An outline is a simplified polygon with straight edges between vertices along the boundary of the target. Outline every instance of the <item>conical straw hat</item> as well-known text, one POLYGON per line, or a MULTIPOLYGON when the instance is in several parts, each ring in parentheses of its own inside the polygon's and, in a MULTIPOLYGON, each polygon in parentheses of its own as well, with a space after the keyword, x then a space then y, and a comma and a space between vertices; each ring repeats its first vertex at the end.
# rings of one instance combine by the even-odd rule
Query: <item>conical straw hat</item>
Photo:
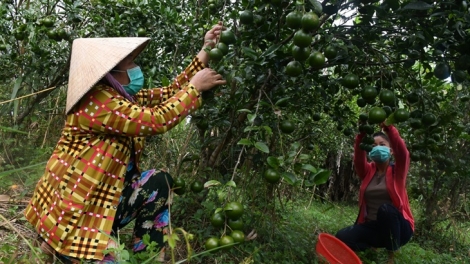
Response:
POLYGON ((68 113, 83 96, 100 80, 121 61, 129 55, 134 57, 138 56, 145 47, 150 39, 148 38, 80 38, 73 41, 69 76, 66 105, 66 113, 68 113))

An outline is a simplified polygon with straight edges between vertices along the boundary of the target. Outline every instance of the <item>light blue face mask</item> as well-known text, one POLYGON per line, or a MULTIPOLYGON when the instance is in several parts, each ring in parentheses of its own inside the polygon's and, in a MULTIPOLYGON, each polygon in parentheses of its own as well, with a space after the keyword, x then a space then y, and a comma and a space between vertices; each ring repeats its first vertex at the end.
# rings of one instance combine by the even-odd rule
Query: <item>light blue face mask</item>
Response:
POLYGON ((125 85, 123 85, 123 87, 128 94, 132 96, 136 94, 143 88, 144 82, 144 78, 143 73, 140 67, 136 65, 136 67, 126 70, 130 80, 129 84, 125 85))
POLYGON ((374 161, 378 163, 383 163, 387 161, 391 156, 390 148, 385 146, 375 146, 369 153, 369 157, 374 161))

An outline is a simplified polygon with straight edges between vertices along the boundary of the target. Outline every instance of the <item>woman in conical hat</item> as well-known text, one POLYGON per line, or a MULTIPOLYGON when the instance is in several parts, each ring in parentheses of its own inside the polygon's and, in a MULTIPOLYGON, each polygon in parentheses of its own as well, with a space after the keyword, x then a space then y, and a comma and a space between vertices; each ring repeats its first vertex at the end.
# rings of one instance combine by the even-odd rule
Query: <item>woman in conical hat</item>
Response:
POLYGON ((59 256, 66 262, 73 263, 83 260, 95 260, 101 263, 113 263, 112 255, 106 255, 105 250, 113 246, 112 237, 129 222, 135 219, 134 238, 134 252, 145 250, 143 236, 148 235, 151 241, 163 248, 163 238, 168 221, 168 200, 173 180, 167 172, 154 170, 142 171, 139 165, 144 144, 145 137, 163 133, 175 126, 201 105, 201 92, 226 83, 220 74, 206 67, 208 63, 208 55, 203 49, 213 46, 222 29, 220 23, 206 33, 204 46, 186 69, 166 88, 142 89, 144 81, 142 72, 134 60, 148 44, 149 38, 91 38, 77 39, 73 42, 66 107, 66 122, 58 143, 46 166, 45 172, 37 184, 34 194, 25 212, 26 218, 37 231, 42 242, 41 248, 59 256))

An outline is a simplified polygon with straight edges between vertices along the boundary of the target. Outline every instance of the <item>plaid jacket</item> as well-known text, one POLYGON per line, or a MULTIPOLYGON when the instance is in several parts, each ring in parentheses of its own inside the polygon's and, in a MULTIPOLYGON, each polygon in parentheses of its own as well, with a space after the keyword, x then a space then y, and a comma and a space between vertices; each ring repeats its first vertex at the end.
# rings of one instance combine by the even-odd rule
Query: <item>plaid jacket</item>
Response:
POLYGON ((103 85, 96 85, 85 95, 67 116, 61 137, 46 166, 45 173, 38 182, 32 198, 25 211, 25 216, 45 241, 60 254, 81 259, 103 259, 111 231, 117 207, 123 186, 125 171, 133 148, 135 152, 135 162, 138 166, 144 144, 145 137, 166 132, 201 105, 200 94, 189 81, 194 74, 203 68, 203 64, 196 57, 186 69, 167 87, 141 90, 135 97, 136 103, 131 103, 110 87, 103 85))

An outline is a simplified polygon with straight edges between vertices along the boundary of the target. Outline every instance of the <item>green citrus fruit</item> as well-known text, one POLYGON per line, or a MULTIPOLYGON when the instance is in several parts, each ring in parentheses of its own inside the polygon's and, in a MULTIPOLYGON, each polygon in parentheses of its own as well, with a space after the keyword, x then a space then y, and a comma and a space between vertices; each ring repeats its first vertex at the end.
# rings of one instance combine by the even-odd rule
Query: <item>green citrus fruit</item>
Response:
POLYGON ((313 150, 315 148, 314 144, 310 143, 309 142, 306 146, 307 149, 309 150, 313 150))
POLYGON ((57 34, 60 39, 66 39, 68 38, 68 34, 66 30, 62 28, 61 28, 57 30, 57 34))
POLYGON ((392 113, 393 112, 391 107, 389 106, 384 106, 383 105, 382 110, 383 108, 386 113, 387 119, 392 113))
POLYGON ((55 39, 53 40, 57 39, 58 35, 56 31, 53 29, 51 29, 46 32, 46 33, 48 37, 48 38, 53 39, 55 39))
POLYGON ((421 119, 415 118, 410 118, 409 121, 410 128, 411 127, 415 129, 418 129, 422 127, 422 124, 421 119))
POLYGON ((428 126, 429 126, 433 125, 436 121, 437 120, 435 115, 431 113, 425 113, 422 118, 421 120, 423 125, 428 126))
POLYGON ((54 21, 50 18, 45 18, 41 20, 40 19, 40 24, 45 26, 46 27, 52 27, 54 25, 54 21))
POLYGON ((225 43, 226 45, 235 44, 236 40, 236 38, 233 32, 229 30, 225 30, 221 32, 220 36, 219 41, 225 43))
POLYGON ((216 44, 215 48, 217 48, 224 54, 222 55, 226 55, 229 51, 229 48, 225 43, 221 42, 220 42, 216 44))
POLYGON ((320 52, 316 51, 316 52, 311 53, 309 57, 308 58, 308 64, 314 68, 321 68, 324 66, 325 62, 325 56, 320 52))
POLYGON ((450 68, 448 64, 444 63, 439 63, 435 66, 434 71, 434 73, 435 77, 441 80, 443 80, 449 77, 450 75, 450 68))
POLYGON ((204 188, 204 185, 199 181, 195 181, 191 184, 190 188, 193 193, 197 193, 201 192, 204 188))
POLYGON ((312 119, 315 121, 319 121, 321 119, 321 115, 319 113, 315 113, 312 115, 312 119))
POLYGON ((229 203, 225 205, 224 209, 228 217, 233 220, 239 219, 243 214, 244 210, 244 208, 242 204, 234 201, 235 202, 229 202, 229 203))
POLYGON ((394 113, 394 118, 396 122, 404 122, 408 120, 410 115, 408 111, 404 109, 400 108, 401 109, 397 109, 394 113))
POLYGON ((352 89, 352 88, 356 88, 359 84, 359 79, 357 75, 350 73, 343 78, 342 84, 346 87, 352 89))
POLYGON ((212 237, 208 238, 205 242, 205 249, 208 250, 214 249, 218 247, 219 247, 219 239, 215 237, 212 237))
POLYGON ((20 41, 25 39, 26 35, 27 34, 23 31, 15 30, 13 33, 13 34, 15 38, 15 39, 20 41))
POLYGON ((294 124, 294 123, 289 120, 283 120, 279 125, 279 129, 280 127, 281 132, 288 134, 292 133, 295 129, 296 128, 294 124))
POLYGON ((186 184, 184 179, 182 178, 175 178, 173 182, 173 190, 175 194, 181 195, 185 193, 185 188, 186 184))
POLYGON ((367 104, 367 103, 364 98, 360 97, 359 96, 356 100, 357 105, 362 108, 366 106, 367 104))
POLYGON ((138 37, 145 37, 147 33, 146 29, 142 28, 138 28, 137 33, 138 37))
POLYGON ((236 230, 232 231, 230 235, 233 239, 235 243, 243 243, 245 239, 245 236, 243 232, 239 230, 236 230))
POLYGON ((296 77, 299 76, 302 72, 302 65, 297 61, 292 61, 290 62, 289 62, 285 69, 286 76, 287 75, 292 77, 296 77))
POLYGON ((229 219, 228 222, 228 226, 229 226, 231 230, 242 230, 244 226, 244 224, 242 220, 240 219, 235 220, 229 219))
POLYGON ((223 58, 224 54, 223 53, 220 49, 216 48, 214 48, 209 51, 209 58, 214 61, 219 61, 223 58))
POLYGON ((330 60, 331 59, 333 59, 337 57, 337 52, 338 54, 336 47, 332 46, 327 46, 326 48, 325 46, 324 53, 325 57, 330 60))
POLYGON ((343 130, 343 134, 348 137, 352 135, 353 133, 353 131, 349 128, 343 130))
POLYGON ((410 93, 406 95, 406 100, 409 102, 407 103, 413 104, 417 103, 419 100, 419 95, 417 93, 413 92, 410 93))
POLYGON ((374 128, 372 126, 368 125, 364 125, 363 128, 364 132, 367 134, 373 134, 374 132, 374 128))
POLYGON ((213 226, 219 228, 223 226, 225 222, 225 220, 224 215, 220 212, 216 212, 218 213, 215 213, 211 216, 210 221, 213 226))
POLYGON ((294 35, 293 39, 293 43, 298 46, 301 47, 307 47, 311 45, 312 41, 312 36, 304 31, 302 30, 298 30, 294 35))
POLYGON ((378 93, 376 88, 372 86, 366 86, 362 89, 361 93, 362 99, 363 97, 366 101, 375 99, 376 95, 377 97, 377 93, 378 93))
POLYGON ((254 19, 253 13, 251 11, 247 10, 240 12, 240 23, 245 25, 249 25, 253 23, 254 19))
POLYGON ((309 57, 310 53, 309 48, 300 47, 295 45, 292 48, 292 56, 293 56, 295 60, 299 61, 303 61, 307 59, 309 57))
POLYGON ((234 240, 231 236, 227 235, 223 236, 219 239, 219 244, 221 247, 224 246, 226 246, 222 249, 227 250, 233 247, 234 241, 234 240))
POLYGON ((369 135, 368 135, 366 136, 362 139, 363 144, 364 143, 367 144, 372 145, 375 141, 373 137, 369 135))
POLYGON ((320 23, 318 16, 314 13, 311 12, 304 14, 301 19, 301 25, 303 30, 307 31, 311 31, 316 29, 319 27, 320 23))
POLYGON ((0 44, 0 49, 1 51, 5 51, 7 48, 8 47, 4 44, 0 44))
POLYGON ((383 122, 386 118, 386 114, 385 110, 380 107, 374 107, 370 109, 369 114, 368 122, 372 124, 378 124, 383 122))
POLYGON ((365 122, 368 120, 368 115, 365 113, 361 113, 359 116, 359 120, 365 122))
POLYGON ((395 96, 394 92, 386 89, 382 89, 379 96, 380 101, 385 105, 391 106, 395 105, 395 96))
POLYGON ((373 148, 373 146, 368 144, 362 143, 360 143, 359 148, 367 152, 370 152, 373 148))
POLYGON ((265 170, 263 175, 265 180, 270 183, 272 183, 274 184, 279 182, 280 178, 280 177, 279 173, 275 170, 271 168, 269 168, 265 170))
POLYGON ((461 70, 457 70, 452 73, 452 80, 458 83, 460 83, 464 82, 467 78, 467 73, 461 70))
POLYGON ((302 19, 302 15, 300 12, 296 11, 291 11, 286 17, 286 23, 289 28, 295 29, 299 29, 301 26, 302 19))

